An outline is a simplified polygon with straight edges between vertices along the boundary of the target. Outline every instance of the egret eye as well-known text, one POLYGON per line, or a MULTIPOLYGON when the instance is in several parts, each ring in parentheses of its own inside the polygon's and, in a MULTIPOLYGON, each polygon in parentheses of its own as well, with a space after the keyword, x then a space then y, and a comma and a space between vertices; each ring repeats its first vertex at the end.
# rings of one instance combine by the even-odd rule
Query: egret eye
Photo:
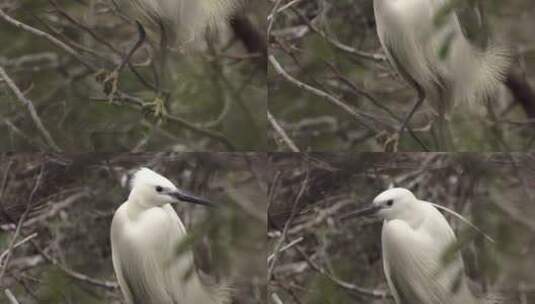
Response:
POLYGON ((394 202, 392 201, 394 200, 388 200, 386 203, 387 206, 392 206, 394 202))
POLYGON ((160 186, 156 186, 155 188, 156 192, 162 192, 163 190, 164 189, 160 186))

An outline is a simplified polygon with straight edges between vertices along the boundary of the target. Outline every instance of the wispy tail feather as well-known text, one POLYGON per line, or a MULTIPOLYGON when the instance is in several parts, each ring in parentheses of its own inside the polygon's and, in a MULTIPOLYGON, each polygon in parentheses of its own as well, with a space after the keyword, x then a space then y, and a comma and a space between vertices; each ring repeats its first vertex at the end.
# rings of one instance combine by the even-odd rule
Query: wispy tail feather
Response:
POLYGON ((466 58, 470 63, 463 67, 465 73, 459 79, 456 94, 456 102, 462 102, 466 103, 470 106, 475 106, 479 105, 484 101, 495 96, 500 85, 505 79, 507 71, 511 62, 511 58, 509 50, 505 47, 496 45, 489 45, 483 52, 472 46, 472 58, 466 58))

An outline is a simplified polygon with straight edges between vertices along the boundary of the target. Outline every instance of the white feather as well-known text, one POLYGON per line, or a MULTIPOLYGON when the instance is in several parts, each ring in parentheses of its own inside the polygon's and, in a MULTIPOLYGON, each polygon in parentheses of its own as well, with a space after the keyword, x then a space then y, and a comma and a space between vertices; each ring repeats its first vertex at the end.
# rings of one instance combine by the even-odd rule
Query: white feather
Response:
POLYGON ((223 22, 240 4, 241 0, 130 0, 144 20, 149 23, 152 28, 159 29, 158 23, 161 22, 165 27, 169 37, 181 43, 192 41, 203 34, 209 26, 217 26, 223 22))

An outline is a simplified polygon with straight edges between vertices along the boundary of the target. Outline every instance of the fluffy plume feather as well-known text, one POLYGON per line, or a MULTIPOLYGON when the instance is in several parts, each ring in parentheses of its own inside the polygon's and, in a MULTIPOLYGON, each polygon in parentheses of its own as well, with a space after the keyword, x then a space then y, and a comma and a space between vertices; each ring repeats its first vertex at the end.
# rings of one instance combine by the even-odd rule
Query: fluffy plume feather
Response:
MULTIPOLYGON (((464 29, 471 26, 473 22, 467 25, 466 14, 462 18, 453 10, 448 10, 448 0, 420 1, 399 1, 375 0, 374 4, 378 35, 389 59, 403 77, 410 82, 416 83, 424 89, 428 102, 438 115, 446 115, 456 105, 463 103, 474 105, 494 95, 501 81, 510 62, 510 57, 506 49, 498 46, 489 41, 484 44, 475 42, 469 39, 464 29)), ((483 29, 483 25, 472 31, 480 33, 483 29)))
POLYGON ((486 239, 490 242, 494 244, 496 241, 485 233, 474 224, 464 217, 458 213, 444 206, 439 205, 434 203, 430 203, 438 209, 442 210, 454 216, 478 232, 486 239))

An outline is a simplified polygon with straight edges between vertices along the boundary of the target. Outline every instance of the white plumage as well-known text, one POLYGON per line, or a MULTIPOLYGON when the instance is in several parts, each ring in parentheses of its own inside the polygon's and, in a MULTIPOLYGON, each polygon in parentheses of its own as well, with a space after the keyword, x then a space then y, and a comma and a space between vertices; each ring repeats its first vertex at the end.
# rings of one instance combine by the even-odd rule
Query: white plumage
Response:
POLYGON ((383 265, 388 285, 397 304, 474 304, 478 302, 468 288, 464 271, 464 265, 460 253, 451 250, 457 241, 453 231, 444 217, 431 203, 419 200, 408 190, 401 188, 392 188, 378 195, 374 200, 372 206, 358 213, 359 215, 374 214, 383 219, 382 238, 383 265))
POLYGON ((465 11, 471 10, 469 14, 459 14, 455 9, 448 11, 449 0, 374 0, 374 10, 379 40, 390 62, 402 76, 413 85, 422 89, 429 104, 440 119, 446 119, 449 112, 457 103, 474 104, 494 95, 503 77, 509 62, 506 50, 486 41, 487 37, 469 37, 471 36, 485 36, 481 15, 472 7, 466 7, 465 11), (477 43, 477 38, 485 40, 484 43, 477 43), (468 31, 477 34, 467 36, 468 31))
POLYGON ((113 217, 111 228, 111 240, 113 264, 121 290, 128 304, 228 304, 230 298, 228 288, 217 286, 211 286, 204 284, 195 270, 192 252, 188 250, 179 254, 178 249, 181 243, 186 237, 186 230, 180 219, 170 204, 180 201, 206 205, 210 203, 178 189, 166 178, 144 167, 134 175, 131 192, 127 201, 120 206, 113 217))
POLYGON ((159 28, 159 22, 163 25, 168 32, 167 35, 172 39, 181 42, 186 42, 194 40, 206 30, 209 26, 216 26, 225 20, 239 4, 242 0, 129 0, 135 7, 140 14, 150 23, 152 28, 159 28))

